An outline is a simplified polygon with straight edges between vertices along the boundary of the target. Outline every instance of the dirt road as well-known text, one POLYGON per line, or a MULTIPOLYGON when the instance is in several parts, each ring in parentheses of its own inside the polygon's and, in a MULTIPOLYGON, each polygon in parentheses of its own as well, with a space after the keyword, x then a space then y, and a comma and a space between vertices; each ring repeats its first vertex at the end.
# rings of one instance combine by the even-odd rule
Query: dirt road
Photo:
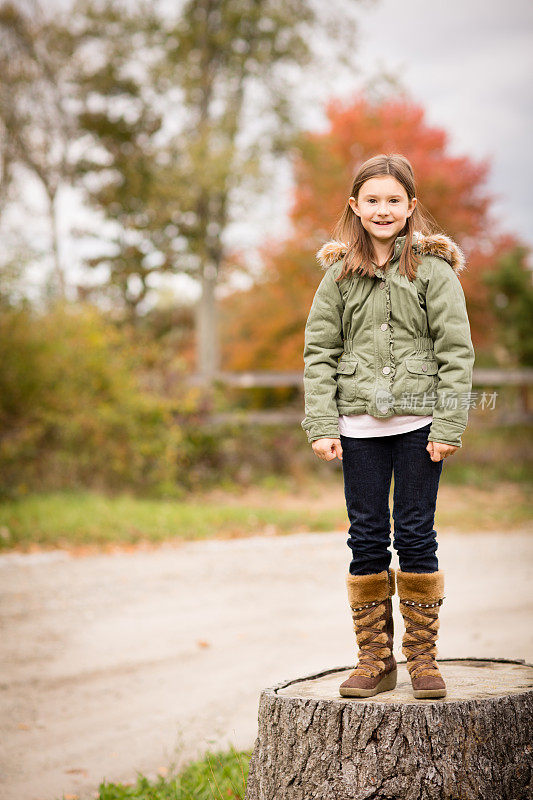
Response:
MULTIPOLYGON (((134 781, 137 770, 154 777, 158 769, 215 747, 251 748, 255 735, 259 689, 283 679, 354 662, 355 646, 345 597, 344 578, 349 553, 343 532, 167 545, 154 550, 74 558, 63 552, 0 556, 0 608, 2 674, 0 680, 1 749, 2 800, 54 800, 64 796, 93 797, 100 781, 134 781)), ((506 657, 533 661, 533 640, 531 633, 533 542, 532 530, 467 535, 439 530, 439 562, 446 575, 446 599, 442 609, 439 654, 443 657, 506 657)), ((397 623, 396 652, 401 659, 401 625, 396 596, 394 604, 397 623)))

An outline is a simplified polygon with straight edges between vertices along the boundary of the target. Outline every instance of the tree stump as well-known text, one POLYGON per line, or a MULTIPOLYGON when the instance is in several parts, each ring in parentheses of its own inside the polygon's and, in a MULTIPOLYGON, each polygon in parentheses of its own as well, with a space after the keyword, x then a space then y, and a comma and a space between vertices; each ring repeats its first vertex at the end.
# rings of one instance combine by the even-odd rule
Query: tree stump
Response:
POLYGON ((531 800, 533 796, 533 666, 522 661, 469 659, 438 659, 449 692, 444 699, 414 700, 405 662, 399 662, 397 689, 364 699, 340 697, 338 687, 353 668, 334 668, 316 675, 285 682, 261 692, 258 736, 250 765, 246 800, 531 800))

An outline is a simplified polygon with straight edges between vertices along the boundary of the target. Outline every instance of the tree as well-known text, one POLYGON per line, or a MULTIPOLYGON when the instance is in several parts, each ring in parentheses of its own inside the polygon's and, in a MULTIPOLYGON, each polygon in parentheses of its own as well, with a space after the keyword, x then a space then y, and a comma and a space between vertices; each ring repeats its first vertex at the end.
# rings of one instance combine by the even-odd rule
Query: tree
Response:
MULTIPOLYGON (((290 76, 293 69, 295 83, 314 56, 309 44, 317 27, 329 32, 332 40, 340 41, 340 24, 347 40, 356 27, 347 4, 338 8, 332 5, 322 11, 306 0, 188 0, 177 20, 166 27, 167 46, 157 71, 160 89, 169 93, 178 89, 183 122, 176 144, 175 175, 188 192, 176 225, 187 241, 187 259, 201 284, 197 323, 197 367, 206 382, 219 366, 216 289, 225 255, 224 236, 232 221, 244 216, 252 195, 267 188, 268 172, 264 170, 269 159, 277 159, 291 147, 297 124, 297 106, 293 100, 290 76), (328 17, 333 26, 323 24, 328 17)), ((340 47, 337 54, 330 51, 328 57, 332 65, 346 59, 340 47)))
POLYGON ((356 166, 378 152, 400 152, 410 159, 415 172, 419 200, 445 231, 463 246, 468 257, 468 267, 460 276, 467 298, 474 342, 490 343, 486 332, 494 315, 487 300, 487 288, 481 279, 497 258, 510 248, 513 239, 497 231, 490 213, 492 198, 485 187, 490 163, 486 160, 476 163, 466 156, 452 156, 449 152, 446 132, 427 123, 423 108, 405 96, 393 96, 374 100, 361 93, 346 105, 332 100, 326 110, 329 126, 323 133, 302 133, 294 160, 294 184, 290 236, 283 242, 264 241, 260 251, 265 270, 251 288, 231 295, 222 303, 224 351, 224 364, 227 369, 300 369, 302 365, 303 338, 306 316, 321 275, 315 256, 316 249, 327 239, 346 202, 356 166))
MULTIPOLYGON (((189 0, 178 12, 158 16, 146 10, 133 12, 126 3, 80 2, 75 8, 78 30, 89 30, 105 51, 105 69, 85 75, 86 99, 99 97, 99 114, 83 112, 78 119, 96 147, 104 147, 108 158, 103 159, 99 189, 88 196, 106 217, 119 223, 119 230, 130 229, 132 215, 129 186, 142 167, 146 179, 135 199, 139 219, 134 226, 136 235, 143 224, 154 266, 149 272, 175 271, 198 279, 201 289, 197 318, 197 368, 206 383, 219 366, 216 290, 226 252, 224 240, 229 226, 244 215, 254 193, 266 190, 273 162, 289 149, 298 126, 292 88, 315 57, 309 46, 314 25, 331 37, 348 41, 356 26, 348 6, 319 10, 306 0, 189 0), (121 90, 131 106, 144 109, 128 126, 117 112, 117 95, 121 90), (149 109, 162 117, 162 127, 145 131, 142 124, 150 119, 149 109), (137 62, 140 51, 147 68, 132 79, 132 61, 137 62), (116 175, 123 181, 118 188, 116 175)), ((131 305, 144 298, 147 255, 137 243, 137 235, 115 251, 115 257, 102 259, 124 294, 133 272, 141 280, 142 290, 131 305)), ((353 62, 353 48, 327 55, 330 63, 353 62)))
MULTIPOLYGON (((77 107, 77 135, 83 151, 75 166, 76 175, 90 207, 97 211, 102 223, 93 236, 100 245, 100 252, 85 261, 92 268, 105 267, 108 275, 104 290, 116 307, 125 310, 127 319, 135 323, 150 289, 150 276, 174 271, 173 235, 169 229, 170 209, 163 207, 160 182, 162 147, 158 142, 163 123, 163 114, 156 109, 143 59, 150 46, 150 33, 155 24, 153 14, 147 4, 107 3, 79 0, 72 10, 73 23, 65 19, 63 36, 70 41, 71 60, 77 107), (137 69, 132 69, 134 57, 139 60, 137 69)), ((85 285, 78 290, 85 297, 101 293, 101 286, 89 291, 85 285)))
MULTIPOLYGON (((533 367, 533 337, 531 329, 531 321, 533 317, 533 274, 526 262, 528 251, 524 246, 517 245, 510 250, 501 255, 496 264, 496 269, 485 275, 484 280, 489 289, 491 302, 497 321, 497 336, 506 349, 508 358, 518 366, 533 367)), ((508 360, 504 366, 510 366, 508 360)))
POLYGON ((60 189, 70 181, 69 142, 72 129, 71 116, 66 107, 64 94, 62 90, 65 61, 58 57, 52 29, 48 26, 37 3, 30 0, 26 3, 27 10, 12 2, 5 2, 0 5, 0 124, 1 139, 0 208, 4 208, 8 195, 8 190, 14 179, 14 170, 19 166, 36 178, 44 190, 48 205, 56 293, 65 296, 65 277, 60 255, 57 202, 60 189))

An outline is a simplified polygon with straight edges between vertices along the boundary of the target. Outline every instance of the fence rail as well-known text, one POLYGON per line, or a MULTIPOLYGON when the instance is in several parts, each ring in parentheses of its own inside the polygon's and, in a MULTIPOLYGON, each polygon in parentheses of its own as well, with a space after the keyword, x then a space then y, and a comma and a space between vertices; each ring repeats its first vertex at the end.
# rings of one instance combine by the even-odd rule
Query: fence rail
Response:
MULTIPOLYGON (((533 419, 531 411, 530 388, 533 384, 533 369, 527 368, 505 370, 496 368, 473 368, 473 387, 493 387, 516 386, 519 391, 515 408, 505 408, 495 415, 491 415, 490 423, 497 424, 507 423, 511 424, 530 423, 533 419)), ((284 371, 238 372, 220 371, 214 375, 214 382, 229 387, 245 389, 283 387, 294 387, 303 391, 303 371, 284 371)), ((242 423, 254 425, 264 425, 294 423, 301 421, 304 409, 298 409, 292 405, 284 408, 235 410, 211 413, 208 417, 210 424, 242 423)), ((200 384, 206 377, 192 374, 188 377, 191 385, 200 384)), ((484 424, 490 424, 488 418, 484 416, 484 424)))
MULTIPOLYGON (((220 371, 214 374, 214 381, 225 385, 239 388, 280 387, 292 387, 303 388, 303 371, 280 371, 238 372, 220 371)), ((533 368, 510 369, 510 370, 495 368, 473 368, 473 386, 496 386, 513 385, 525 387, 533 385, 533 368)), ((190 381, 193 385, 202 381, 199 375, 194 374, 190 377, 190 381)))

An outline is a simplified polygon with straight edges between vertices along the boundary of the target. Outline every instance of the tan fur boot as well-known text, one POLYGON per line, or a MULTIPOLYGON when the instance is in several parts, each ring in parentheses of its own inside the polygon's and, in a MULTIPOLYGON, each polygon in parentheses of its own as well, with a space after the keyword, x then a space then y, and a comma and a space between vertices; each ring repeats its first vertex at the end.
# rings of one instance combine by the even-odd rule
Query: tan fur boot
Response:
POLYGON ((357 642, 359 646, 358 663, 348 679, 342 683, 339 689, 341 696, 352 697, 367 697, 395 688, 397 677, 396 661, 392 653, 393 643, 393 622, 391 598, 395 590, 395 580, 394 569, 375 574, 356 576, 348 574, 346 580, 357 642))
POLYGON ((397 570, 397 583, 400 600, 400 609, 404 620, 406 631, 403 638, 402 651, 407 659, 407 668, 410 674, 414 696, 418 699, 446 697, 446 685, 439 671, 435 658, 437 652, 436 643, 440 623, 438 617, 439 609, 444 597, 444 575, 442 571, 430 573, 413 573, 397 570))

